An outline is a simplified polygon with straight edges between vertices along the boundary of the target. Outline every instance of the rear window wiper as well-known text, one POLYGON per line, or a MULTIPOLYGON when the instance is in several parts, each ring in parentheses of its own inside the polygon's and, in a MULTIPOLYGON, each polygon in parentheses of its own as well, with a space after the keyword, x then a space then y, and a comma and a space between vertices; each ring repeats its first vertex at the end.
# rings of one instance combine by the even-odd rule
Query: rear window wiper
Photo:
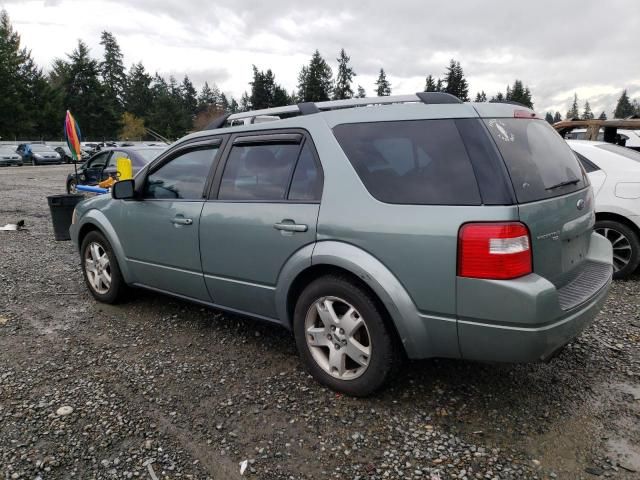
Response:
POLYGON ((546 188, 547 191, 566 186, 570 185, 574 185, 580 182, 580 179, 573 179, 571 180, 567 180, 546 188))

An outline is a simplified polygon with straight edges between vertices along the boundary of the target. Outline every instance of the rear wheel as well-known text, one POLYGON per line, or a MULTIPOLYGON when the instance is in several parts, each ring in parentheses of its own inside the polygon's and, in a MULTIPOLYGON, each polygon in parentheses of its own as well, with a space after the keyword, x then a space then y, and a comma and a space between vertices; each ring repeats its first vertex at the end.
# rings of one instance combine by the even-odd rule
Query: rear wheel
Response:
POLYGON ((627 277, 635 271, 640 263, 640 241, 637 234, 625 224, 611 220, 602 220, 595 223, 595 231, 605 237, 611 242, 613 250, 613 259, 614 273, 613 277, 616 279, 622 279, 627 277))
POLYGON ((392 332, 385 322, 384 314, 369 293, 347 278, 336 276, 326 276, 313 281, 298 298, 294 314, 294 332, 297 346, 301 357, 308 370, 317 381, 335 390, 356 396, 369 395, 384 385, 399 362, 399 352, 392 332))
POLYGON ((72 179, 67 182, 67 193, 69 194, 73 194, 78 193, 76 180, 72 179))

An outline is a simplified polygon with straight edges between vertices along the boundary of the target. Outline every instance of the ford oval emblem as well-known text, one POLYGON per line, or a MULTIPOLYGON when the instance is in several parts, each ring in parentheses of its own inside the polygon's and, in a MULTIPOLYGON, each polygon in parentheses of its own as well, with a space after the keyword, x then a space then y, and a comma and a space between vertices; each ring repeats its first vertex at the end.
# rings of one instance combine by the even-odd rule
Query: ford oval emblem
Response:
POLYGON ((585 201, 582 199, 581 199, 577 201, 577 205, 576 205, 578 210, 583 210, 585 206, 585 201))

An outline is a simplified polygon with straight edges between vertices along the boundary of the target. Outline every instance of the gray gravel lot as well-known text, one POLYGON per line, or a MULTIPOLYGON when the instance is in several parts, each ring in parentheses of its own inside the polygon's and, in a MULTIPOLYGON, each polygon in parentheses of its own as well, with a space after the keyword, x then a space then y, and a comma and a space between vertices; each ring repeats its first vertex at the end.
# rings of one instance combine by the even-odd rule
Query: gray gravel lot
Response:
POLYGON ((243 477, 264 479, 331 478, 360 479, 447 479, 640 478, 640 277, 614 284, 608 303, 594 325, 550 363, 530 365, 495 365, 439 360, 407 363, 389 388, 369 400, 348 398, 319 386, 301 369, 292 336, 282 329, 147 292, 136 291, 129 302, 116 306, 98 305, 84 287, 77 254, 70 242, 54 242, 45 195, 63 192, 68 166, 0 168, 0 225, 24 218, 28 231, 0 233, 0 479, 179 478, 240 479, 240 461, 249 461, 243 477))

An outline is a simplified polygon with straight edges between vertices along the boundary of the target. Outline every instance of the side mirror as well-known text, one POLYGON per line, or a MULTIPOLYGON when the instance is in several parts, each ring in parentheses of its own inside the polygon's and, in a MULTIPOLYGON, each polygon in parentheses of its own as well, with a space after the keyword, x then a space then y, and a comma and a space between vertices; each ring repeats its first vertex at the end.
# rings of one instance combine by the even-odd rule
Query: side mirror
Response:
POLYGON ((121 199, 126 200, 135 198, 135 184, 134 180, 130 179, 131 180, 122 180, 115 183, 112 188, 112 198, 117 199, 121 199))

